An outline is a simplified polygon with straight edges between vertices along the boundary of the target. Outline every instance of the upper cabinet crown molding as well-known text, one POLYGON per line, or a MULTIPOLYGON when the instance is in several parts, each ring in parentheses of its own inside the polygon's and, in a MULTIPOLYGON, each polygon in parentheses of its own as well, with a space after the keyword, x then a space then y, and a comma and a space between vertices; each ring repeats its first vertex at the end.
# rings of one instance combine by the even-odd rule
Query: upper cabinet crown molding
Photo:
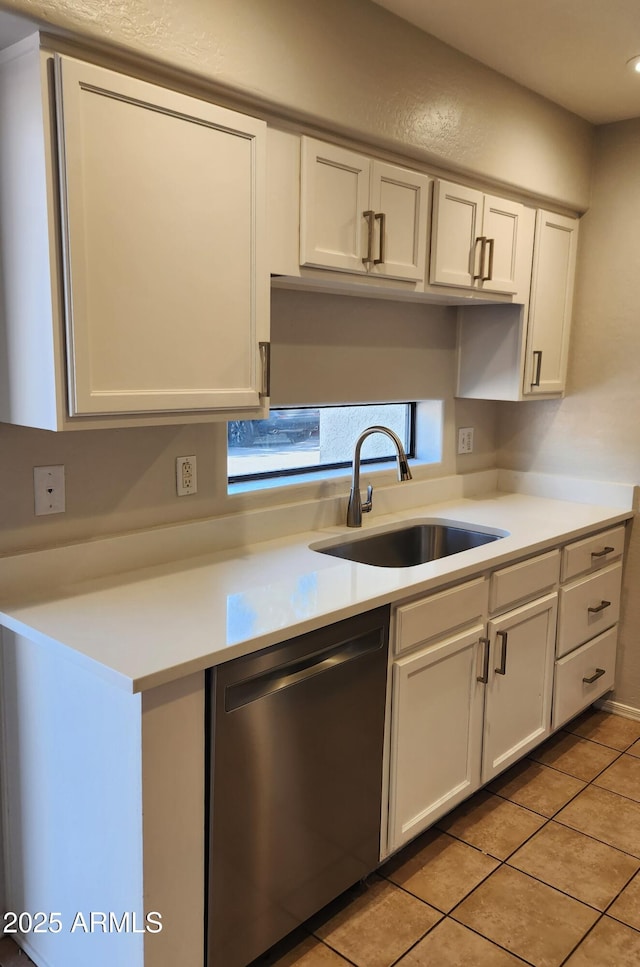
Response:
POLYGON ((264 410, 260 346, 269 340, 269 298, 265 240, 266 130, 265 122, 72 58, 49 55, 31 46, 0 64, 1 185, 1 245, 5 288, 6 378, 9 387, 0 403, 0 420, 53 429, 108 425, 136 425, 260 415, 264 410))

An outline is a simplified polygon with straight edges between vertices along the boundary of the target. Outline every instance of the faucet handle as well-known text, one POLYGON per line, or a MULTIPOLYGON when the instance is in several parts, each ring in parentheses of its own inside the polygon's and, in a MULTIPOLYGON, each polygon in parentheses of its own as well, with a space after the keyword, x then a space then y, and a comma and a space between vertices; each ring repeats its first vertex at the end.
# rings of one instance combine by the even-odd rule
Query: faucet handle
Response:
POLYGON ((366 501, 362 503, 362 512, 364 513, 372 511, 372 504, 373 486, 369 485, 367 488, 367 496, 366 501))

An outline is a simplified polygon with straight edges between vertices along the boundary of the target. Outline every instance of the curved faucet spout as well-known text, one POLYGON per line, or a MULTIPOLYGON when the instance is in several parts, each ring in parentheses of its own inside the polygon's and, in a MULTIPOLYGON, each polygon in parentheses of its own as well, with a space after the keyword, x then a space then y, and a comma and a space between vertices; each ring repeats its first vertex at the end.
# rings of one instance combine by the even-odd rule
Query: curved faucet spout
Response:
POLYGON ((370 485, 367 490, 367 500, 363 503, 360 493, 360 457, 362 445, 365 439, 374 433, 380 432, 390 438, 395 446, 399 481, 404 481, 412 479, 406 455, 401 440, 393 430, 380 425, 375 425, 366 429, 361 433, 356 442, 354 452, 352 474, 352 484, 349 499, 347 514, 347 526, 359 528, 362 524, 362 513, 371 511, 373 489, 370 485))

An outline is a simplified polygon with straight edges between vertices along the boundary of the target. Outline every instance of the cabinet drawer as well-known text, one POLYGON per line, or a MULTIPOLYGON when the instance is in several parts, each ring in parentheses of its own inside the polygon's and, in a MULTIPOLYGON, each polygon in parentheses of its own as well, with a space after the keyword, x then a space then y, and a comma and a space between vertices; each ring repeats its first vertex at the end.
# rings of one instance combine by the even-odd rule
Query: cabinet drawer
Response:
POLYGON ((617 627, 610 629, 565 657, 556 662, 554 699, 552 725, 554 729, 559 727, 614 686, 617 636, 617 627))
POLYGON ((598 569, 621 557, 624 547, 625 525, 613 529, 567 545, 562 551, 562 560, 561 581, 567 581, 578 575, 598 569))
POLYGON ((557 657, 561 657, 616 623, 619 617, 622 564, 617 563, 591 576, 587 576, 560 590, 560 602, 558 632, 557 657))
POLYGON ((496 613, 527 599, 554 589, 559 577, 560 559, 560 550, 552 551, 517 563, 492 574, 490 581, 490 612, 496 613))
POLYGON ((488 584, 487 579, 483 577, 398 607, 395 613, 395 652, 399 654, 438 635, 449 632, 466 624, 484 620, 487 606, 488 584))

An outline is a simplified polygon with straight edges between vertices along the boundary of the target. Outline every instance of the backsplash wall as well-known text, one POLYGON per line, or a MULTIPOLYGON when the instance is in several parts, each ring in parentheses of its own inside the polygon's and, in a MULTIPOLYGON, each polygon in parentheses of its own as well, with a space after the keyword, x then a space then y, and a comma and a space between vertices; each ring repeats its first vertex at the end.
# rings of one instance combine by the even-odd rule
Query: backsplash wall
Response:
MULTIPOLYGON (((0 554, 181 521, 235 513, 255 507, 303 499, 302 488, 285 488, 260 494, 226 495, 226 423, 56 433, 0 424, 0 554), (67 513, 35 518, 33 503, 33 466, 65 464, 67 513), (175 457, 195 453, 198 460, 198 494, 179 498, 175 494, 175 457)), ((495 403, 454 400, 455 346, 455 318, 453 309, 437 306, 274 290, 272 302, 272 404, 357 402, 390 399, 439 398, 445 401, 445 450, 442 463, 418 470, 418 476, 439 476, 495 467, 495 403), (475 425, 475 453, 460 458, 455 455, 455 425, 475 425)), ((320 493, 320 485, 304 487, 304 500, 320 493)), ((348 492, 347 479, 334 483, 337 493, 348 492)))

